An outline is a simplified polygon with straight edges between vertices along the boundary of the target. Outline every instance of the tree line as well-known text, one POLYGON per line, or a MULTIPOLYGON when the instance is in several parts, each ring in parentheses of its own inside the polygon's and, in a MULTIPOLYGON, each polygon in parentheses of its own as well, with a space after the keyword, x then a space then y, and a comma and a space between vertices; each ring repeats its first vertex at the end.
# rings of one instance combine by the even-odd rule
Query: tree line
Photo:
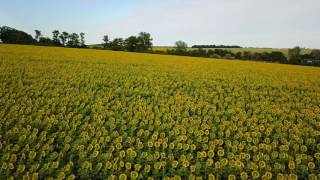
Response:
POLYGON ((153 51, 153 53, 165 54, 185 56, 199 57, 228 59, 251 60, 255 61, 274 62, 286 64, 310 65, 320 66, 320 49, 315 49, 308 53, 303 54, 302 49, 298 46, 288 50, 288 57, 282 52, 278 51, 266 52, 255 52, 249 51, 237 52, 233 52, 227 49, 210 49, 198 48, 188 49, 188 44, 182 41, 177 41, 175 44, 175 48, 171 49, 167 49, 166 51, 153 51))
POLYGON ((30 44, 34 45, 51 46, 62 46, 67 47, 82 48, 86 47, 85 42, 85 35, 82 31, 80 34, 75 33, 61 32, 58 30, 54 30, 52 33, 52 38, 46 37, 44 37, 40 30, 35 30, 35 36, 33 37, 29 34, 23 31, 12 28, 7 26, 4 26, 0 27, 0 38, 3 43, 14 44, 30 44))
POLYGON ((152 39, 150 34, 145 32, 141 32, 137 35, 139 36, 129 36, 129 37, 125 39, 121 38, 115 38, 112 40, 110 40, 108 35, 105 35, 103 38, 103 48, 117 51, 121 51, 138 52, 149 52, 152 48, 152 39))
MULTIPOLYGON (((249 60, 282 63, 289 64, 312 65, 320 66, 320 50, 315 49, 308 53, 302 53, 302 50, 299 46, 288 50, 288 56, 279 51, 265 52, 255 52, 249 51, 237 52, 233 52, 227 48, 242 48, 239 46, 211 45, 194 45, 192 49, 188 49, 188 45, 183 41, 176 41, 174 49, 168 49, 164 51, 152 49, 152 38, 150 34, 146 32, 141 32, 136 36, 130 36, 124 39, 122 38, 115 38, 111 41, 108 35, 104 35, 103 42, 99 48, 100 49, 104 49, 118 51, 141 52, 145 52, 157 54, 164 54, 184 56, 200 57, 213 58, 232 59, 249 60), (215 49, 204 49, 206 48, 217 48, 215 49)), ((0 29, 0 38, 3 43, 16 44, 28 44, 48 46, 57 46, 79 48, 87 48, 85 41, 85 34, 81 32, 80 34, 75 33, 61 32, 55 29, 52 33, 52 38, 46 37, 43 36, 40 30, 35 30, 35 37, 33 37, 28 33, 6 26, 2 26, 0 29)))
POLYGON ((231 50, 225 49, 212 49, 196 48, 188 49, 188 47, 186 43, 182 41, 177 41, 175 44, 175 48, 171 49, 167 49, 165 53, 167 54, 176 55, 188 56, 197 57, 201 57, 221 59, 232 59, 249 60, 262 61, 273 62, 286 63, 287 59, 285 55, 281 52, 277 51, 271 52, 264 52, 262 53, 246 51, 240 52, 232 52, 231 50))
POLYGON ((241 46, 235 45, 194 45, 190 48, 243 48, 241 46))

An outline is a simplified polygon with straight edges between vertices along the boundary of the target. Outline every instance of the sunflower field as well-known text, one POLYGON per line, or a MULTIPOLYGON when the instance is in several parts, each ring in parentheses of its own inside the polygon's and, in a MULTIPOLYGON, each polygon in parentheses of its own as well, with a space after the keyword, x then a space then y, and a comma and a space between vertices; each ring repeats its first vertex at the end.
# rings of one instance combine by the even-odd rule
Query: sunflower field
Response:
POLYGON ((97 50, 29 46, 7 45, 1 44, 0 49, 0 179, 135 179, 294 179, 320 179, 320 68, 253 62, 222 60, 97 50))

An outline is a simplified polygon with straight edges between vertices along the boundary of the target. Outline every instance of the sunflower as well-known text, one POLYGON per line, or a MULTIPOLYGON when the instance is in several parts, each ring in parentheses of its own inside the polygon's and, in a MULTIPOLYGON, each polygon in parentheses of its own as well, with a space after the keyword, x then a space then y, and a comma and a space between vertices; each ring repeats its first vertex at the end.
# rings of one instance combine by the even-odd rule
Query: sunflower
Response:
POLYGON ((289 174, 289 179, 292 180, 298 180, 298 176, 296 174, 292 173, 289 174))
POLYGON ((215 180, 216 179, 215 176, 216 175, 210 174, 208 176, 208 180, 215 180))
POLYGON ((228 175, 228 180, 236 180, 236 176, 232 174, 230 175, 228 175))
POLYGON ((175 160, 173 161, 172 161, 171 165, 172 163, 172 168, 177 168, 177 167, 179 163, 179 162, 175 160))
POLYGON ((127 175, 125 174, 120 174, 119 176, 119 180, 126 180, 127 179, 127 175))
POLYGON ((252 171, 252 173, 251 174, 254 179, 258 179, 260 177, 260 173, 257 171, 252 171))
POLYGON ((245 172, 241 172, 240 175, 240 179, 244 180, 248 179, 248 174, 245 172))
POLYGON ((139 173, 135 171, 132 171, 130 174, 131 179, 137 179, 139 177, 139 173))
POLYGON ((214 163, 213 159, 207 159, 206 164, 208 167, 211 167, 214 163))
POLYGON ((220 150, 219 149, 217 153, 219 157, 223 157, 224 155, 224 151, 225 150, 221 149, 220 150))

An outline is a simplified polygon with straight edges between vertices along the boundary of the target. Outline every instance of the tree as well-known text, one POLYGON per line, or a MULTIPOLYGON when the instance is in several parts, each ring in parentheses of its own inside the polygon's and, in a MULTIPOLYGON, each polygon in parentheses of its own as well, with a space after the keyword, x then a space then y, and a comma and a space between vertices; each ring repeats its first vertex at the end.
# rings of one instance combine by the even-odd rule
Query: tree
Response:
POLYGON ((110 44, 108 35, 104 35, 103 39, 104 43, 103 41, 103 46, 104 48, 108 48, 110 44))
POLYGON ((152 48, 152 39, 150 34, 145 32, 140 32, 138 36, 132 36, 128 37, 125 41, 125 48, 127 51, 138 52, 145 52, 152 48))
POLYGON ((56 42, 47 37, 40 37, 38 43, 39 45, 48 46, 52 46, 56 45, 56 42))
POLYGON ((175 45, 176 51, 181 52, 187 51, 188 46, 186 42, 182 41, 177 41, 176 43, 175 41, 175 45))
POLYGON ((33 37, 25 32, 13 28, 6 26, 2 26, 4 27, 0 27, 0 38, 3 43, 21 44, 35 44, 36 41, 33 38, 33 37))
POLYGON ((247 60, 253 59, 252 58, 253 56, 251 52, 249 51, 244 51, 242 55, 242 59, 247 60))
POLYGON ((208 56, 207 51, 202 48, 197 48, 199 49, 195 49, 191 51, 189 51, 191 52, 185 55, 189 55, 188 54, 191 56, 198 57, 207 57, 208 56))
POLYGON ((110 48, 113 50, 119 51, 123 51, 125 49, 124 46, 124 40, 121 38, 115 38, 110 44, 110 48))
POLYGON ((289 62, 293 64, 298 64, 302 63, 301 52, 301 48, 297 46, 297 47, 292 48, 294 49, 290 49, 288 50, 289 62))
POLYGON ((152 48, 152 39, 150 34, 145 32, 140 32, 137 38, 137 51, 147 51, 152 48))
POLYGON ((80 46, 82 47, 86 47, 85 42, 85 36, 84 38, 85 33, 81 32, 80 35, 80 46))
POLYGON ((77 33, 73 33, 69 35, 69 41, 67 43, 68 46, 71 47, 79 47, 80 46, 79 35, 77 33))
POLYGON ((202 48, 198 48, 197 50, 198 52, 198 56, 202 57, 206 57, 207 55, 207 51, 206 50, 202 48))
POLYGON ((319 49, 315 49, 313 50, 312 50, 310 54, 313 59, 320 60, 320 50, 319 49))
POLYGON ((236 60, 237 59, 241 59, 242 53, 241 52, 237 52, 235 55, 236 60))
POLYGON ((42 35, 41 31, 39 30, 35 30, 35 38, 38 42, 39 40, 42 35))
POLYGON ((129 51, 133 52, 138 50, 138 43, 139 41, 137 37, 135 36, 132 36, 128 37, 125 41, 125 48, 128 52, 129 51))
POLYGON ((52 40, 54 43, 54 45, 60 46, 61 44, 59 37, 60 32, 57 30, 55 30, 52 32, 53 36, 52 40))
POLYGON ((66 46, 66 42, 67 42, 69 38, 69 34, 66 32, 62 32, 59 37, 63 46, 66 46))
POLYGON ((287 62, 287 58, 286 57, 282 52, 276 51, 272 51, 269 55, 270 61, 274 62, 279 61, 277 62, 283 63, 287 62))

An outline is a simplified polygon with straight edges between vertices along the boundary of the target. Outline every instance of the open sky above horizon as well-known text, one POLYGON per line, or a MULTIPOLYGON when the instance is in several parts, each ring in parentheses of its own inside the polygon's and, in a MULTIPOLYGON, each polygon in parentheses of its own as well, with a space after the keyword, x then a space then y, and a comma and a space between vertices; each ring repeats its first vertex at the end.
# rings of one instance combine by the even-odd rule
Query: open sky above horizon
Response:
POLYGON ((69 32, 84 32, 87 44, 101 43, 103 35, 107 34, 110 38, 121 37, 125 38, 131 35, 135 35, 142 31, 152 33, 154 46, 172 46, 176 40, 184 40, 188 45, 201 44, 211 44, 240 45, 246 47, 265 47, 286 48, 296 46, 311 48, 320 48, 320 0, 314 0, 303 1, 299 0, 163 0, 159 1, 153 0, 59 0, 53 1, 49 0, 0 0, 0 26, 5 25, 25 31, 33 35, 35 29, 40 29, 45 36, 52 37, 52 31, 56 29, 69 32))

